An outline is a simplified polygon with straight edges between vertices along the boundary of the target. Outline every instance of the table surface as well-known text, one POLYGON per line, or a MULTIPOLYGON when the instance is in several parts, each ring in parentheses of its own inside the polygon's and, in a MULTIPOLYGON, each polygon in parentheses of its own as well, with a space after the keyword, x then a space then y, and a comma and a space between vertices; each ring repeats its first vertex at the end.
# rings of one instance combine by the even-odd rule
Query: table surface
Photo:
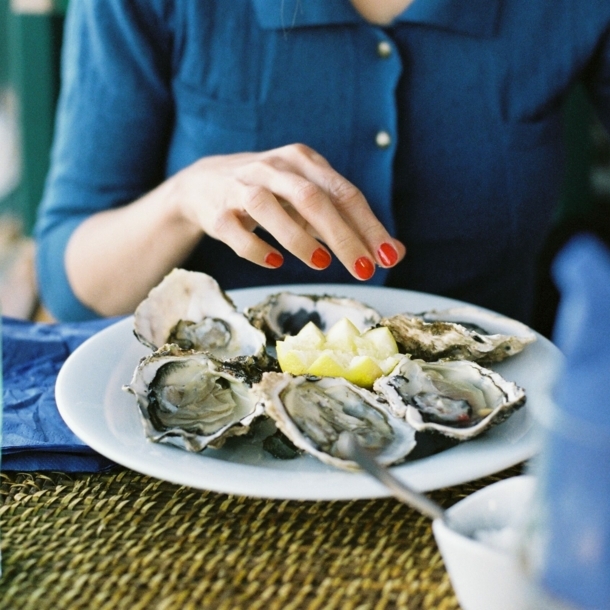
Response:
MULTIPOLYGON (((148 477, 119 466, 108 472, 95 474, 35 473, 1 473, 0 520, 3 576, 0 582, 0 609, 156 609, 160 610, 213 608, 220 610, 236 608, 273 610, 310 609, 362 610, 388 608, 451 610, 459 608, 427 518, 392 498, 368 500, 316 502, 265 500, 201 491, 148 477)), ((500 479, 521 474, 521 465, 483 479, 429 494, 446 508, 473 492, 500 479)))

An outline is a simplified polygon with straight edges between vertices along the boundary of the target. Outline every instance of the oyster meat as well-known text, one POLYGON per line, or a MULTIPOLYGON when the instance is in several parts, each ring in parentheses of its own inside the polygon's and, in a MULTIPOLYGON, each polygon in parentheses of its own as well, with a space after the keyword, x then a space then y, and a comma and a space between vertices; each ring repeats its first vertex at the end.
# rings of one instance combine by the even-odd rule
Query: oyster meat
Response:
POLYGON ((519 352, 537 339, 535 333, 525 325, 515 320, 473 307, 464 306, 439 311, 435 310, 418 314, 405 313, 383 318, 380 324, 389 328, 402 352, 410 355, 414 358, 432 361, 443 359, 461 359, 484 363, 498 362, 519 352))
POLYGON ((252 326, 244 315, 238 311, 232 301, 221 289, 216 281, 207 274, 174 268, 149 294, 136 309, 134 316, 134 333, 140 342, 154 350, 167 343, 175 343, 181 348, 208 352, 218 359, 225 360, 241 356, 263 355, 265 349, 266 339, 263 333, 252 326))
POLYGON ((384 396, 394 414, 404 419, 418 431, 435 431, 462 441, 474 438, 492 426, 501 423, 526 402, 525 391, 513 382, 507 381, 496 372, 482 367, 476 363, 464 360, 428 362, 413 359, 404 355, 390 375, 378 379, 373 386, 373 390, 384 396))
POLYGON ((316 295, 296 294, 289 292, 282 292, 271 295, 259 304, 247 308, 244 312, 246 316, 255 327, 261 329, 266 335, 270 343, 283 339, 287 336, 297 334, 310 320, 323 331, 327 331, 337 322, 343 318, 347 318, 362 332, 376 325, 381 319, 379 312, 355 299, 337 297, 326 295, 316 295))
POLYGON ((356 463, 342 456, 339 440, 343 432, 353 433, 363 446, 375 452, 381 464, 389 465, 403 461, 415 446, 415 429, 403 419, 394 416, 389 410, 386 401, 374 393, 354 385, 342 378, 295 376, 285 373, 265 372, 261 381, 252 388, 266 414, 274 420, 277 427, 297 446, 325 463, 349 470, 359 470, 356 463))
POLYGON ((220 447, 229 436, 246 434, 253 421, 263 413, 262 406, 257 405, 250 391, 251 382, 260 379, 261 373, 254 359, 244 358, 240 361, 221 362, 204 353, 180 350, 175 344, 168 344, 142 359, 134 372, 131 382, 122 388, 135 395, 144 424, 147 437, 156 442, 168 443, 189 451, 199 452, 208 446, 220 447))

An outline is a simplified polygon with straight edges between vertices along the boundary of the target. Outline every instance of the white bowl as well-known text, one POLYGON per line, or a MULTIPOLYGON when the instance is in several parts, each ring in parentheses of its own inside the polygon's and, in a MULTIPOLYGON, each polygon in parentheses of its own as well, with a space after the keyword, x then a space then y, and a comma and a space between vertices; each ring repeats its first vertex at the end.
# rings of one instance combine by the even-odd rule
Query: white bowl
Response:
POLYGON ((446 512, 451 528, 438 518, 432 522, 433 532, 446 567, 457 598, 464 610, 520 610, 531 607, 527 599, 531 601, 528 581, 521 569, 518 557, 518 537, 533 495, 535 480, 533 476, 525 475, 502 480, 478 491, 457 503, 446 512), (485 543, 474 538, 486 539, 485 543))

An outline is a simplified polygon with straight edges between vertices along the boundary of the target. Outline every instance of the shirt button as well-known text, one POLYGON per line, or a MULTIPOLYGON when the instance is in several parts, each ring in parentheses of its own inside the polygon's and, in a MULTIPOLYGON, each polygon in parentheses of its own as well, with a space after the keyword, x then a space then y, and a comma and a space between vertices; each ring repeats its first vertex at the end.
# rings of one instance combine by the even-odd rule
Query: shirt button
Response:
POLYGON ((386 131, 380 131, 376 134, 375 141, 379 148, 388 148, 391 144, 391 138, 390 134, 386 131))
POLYGON ((392 48, 389 42, 383 40, 378 43, 377 48, 377 52, 379 57, 384 58, 388 58, 392 53, 392 48))

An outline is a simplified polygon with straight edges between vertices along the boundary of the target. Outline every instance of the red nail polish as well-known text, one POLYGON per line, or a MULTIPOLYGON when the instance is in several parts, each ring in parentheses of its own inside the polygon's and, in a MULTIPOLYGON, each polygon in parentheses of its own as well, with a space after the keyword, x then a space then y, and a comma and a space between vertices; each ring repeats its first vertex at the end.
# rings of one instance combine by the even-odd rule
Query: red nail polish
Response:
POLYGON ((354 267, 356 275, 362 280, 366 280, 370 279, 373 275, 375 270, 373 262, 367 257, 359 257, 355 263, 354 267))
POLYGON ((282 266, 284 260, 282 255, 276 252, 271 252, 266 255, 264 260, 266 264, 273 268, 278 268, 282 266))
POLYGON ((379 248, 377 254, 383 265, 388 266, 392 266, 397 262, 398 258, 398 254, 395 248, 391 244, 387 243, 383 243, 379 248))
POLYGON ((313 253, 311 259, 312 264, 319 269, 325 269, 330 265, 331 261, 331 257, 329 253, 325 250, 321 248, 317 248, 313 253))

